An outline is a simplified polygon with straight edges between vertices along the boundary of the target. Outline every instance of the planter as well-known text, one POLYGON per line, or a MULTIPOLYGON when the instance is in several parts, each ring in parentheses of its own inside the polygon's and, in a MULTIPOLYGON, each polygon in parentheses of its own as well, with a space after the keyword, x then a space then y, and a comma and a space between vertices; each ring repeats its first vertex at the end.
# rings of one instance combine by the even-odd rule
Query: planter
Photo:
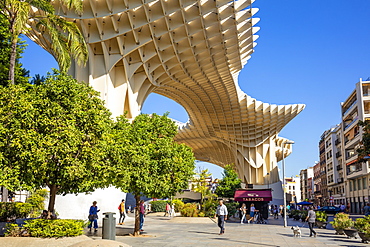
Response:
POLYGON ((327 223, 327 222, 316 221, 316 226, 321 229, 321 228, 326 229, 327 223))
POLYGON ((345 235, 344 230, 342 229, 334 229, 336 230, 335 234, 338 235, 345 235))
POLYGON ((300 218, 300 216, 298 215, 294 215, 293 217, 295 220, 299 220, 300 218))
POLYGON ((370 238, 368 238, 364 235, 366 234, 362 232, 358 232, 358 234, 362 240, 362 243, 370 243, 370 238))
POLYGON ((0 237, 3 237, 6 231, 5 226, 6 228, 6 224, 10 223, 8 222, 0 222, 0 237))
POLYGON ((351 229, 343 229, 344 232, 347 236, 347 238, 353 238, 357 239, 357 230, 351 229))

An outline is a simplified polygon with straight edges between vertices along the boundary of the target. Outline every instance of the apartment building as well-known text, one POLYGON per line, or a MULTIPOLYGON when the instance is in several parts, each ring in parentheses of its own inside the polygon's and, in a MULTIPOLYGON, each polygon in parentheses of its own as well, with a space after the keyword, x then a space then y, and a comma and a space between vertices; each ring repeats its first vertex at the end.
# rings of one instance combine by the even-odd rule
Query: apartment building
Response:
POLYGON ((363 121, 370 118, 370 81, 364 81, 360 80, 356 85, 355 89, 345 101, 341 103, 342 123, 342 134, 343 138, 342 149, 344 155, 343 160, 344 165, 345 195, 347 204, 349 204, 351 212, 356 213, 360 213, 365 203, 369 202, 370 198, 369 181, 370 177, 369 175, 370 171, 369 162, 361 162, 357 161, 358 157, 356 150, 361 146, 362 130, 358 125, 359 120, 363 121))
POLYGON ((318 162, 313 166, 314 182, 314 197, 312 201, 316 205, 322 205, 322 201, 321 186, 321 167, 320 162, 318 162))
POLYGON ((285 178, 286 188, 286 193, 291 195, 292 201, 291 199, 291 203, 300 202, 301 202, 301 192, 300 187, 301 189, 300 182, 300 177, 301 176, 297 175, 294 177, 287 177, 285 178))
MULTIPOLYGON (((362 133, 362 129, 358 124, 359 121, 370 120, 370 80, 364 81, 360 80, 356 85, 354 90, 345 101, 341 103, 341 123, 327 130, 321 135, 319 143, 319 149, 320 161, 313 168, 314 178, 314 203, 321 206, 330 205, 339 205, 344 204, 349 206, 352 213, 361 213, 362 209, 366 203, 370 201, 370 160, 366 162, 359 162, 356 150, 361 147, 362 133)), ((306 183, 302 179, 300 183, 306 183)))
POLYGON ((313 190, 314 192, 313 185, 313 175, 314 177, 313 171, 313 167, 309 167, 309 168, 301 170, 300 173, 300 183, 301 199, 302 201, 306 199, 312 199, 313 195, 313 190))

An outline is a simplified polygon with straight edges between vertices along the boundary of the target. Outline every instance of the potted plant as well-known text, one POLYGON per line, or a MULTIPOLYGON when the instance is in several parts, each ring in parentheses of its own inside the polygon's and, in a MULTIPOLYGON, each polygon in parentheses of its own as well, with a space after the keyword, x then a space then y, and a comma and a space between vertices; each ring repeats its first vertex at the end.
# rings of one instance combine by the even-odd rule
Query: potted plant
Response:
POLYGON ((322 228, 326 229, 327 223, 327 216, 326 212, 322 211, 316 211, 316 225, 318 228, 322 228))
POLYGON ((366 216, 363 218, 358 218, 354 223, 354 228, 357 230, 360 237, 361 238, 363 243, 370 243, 370 216, 366 216))
MULTIPOLYGON (((349 214, 341 213, 339 213, 335 215, 334 219, 335 220, 330 222, 335 230, 336 230, 336 234, 340 234, 341 235, 345 234, 344 229, 349 230, 352 226, 353 228, 354 222, 349 218, 349 214)), ((348 231, 348 234, 350 234, 350 231, 348 231)), ((346 235, 348 236, 347 233, 346 235)))
POLYGON ((300 212, 300 217, 302 222, 306 220, 308 213, 308 211, 304 211, 306 210, 300 212))

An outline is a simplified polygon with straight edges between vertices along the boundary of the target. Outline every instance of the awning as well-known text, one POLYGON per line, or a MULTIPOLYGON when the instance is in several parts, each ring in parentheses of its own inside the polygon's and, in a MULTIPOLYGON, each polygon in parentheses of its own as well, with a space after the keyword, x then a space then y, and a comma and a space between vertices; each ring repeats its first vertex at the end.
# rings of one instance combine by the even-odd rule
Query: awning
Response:
POLYGON ((354 160, 346 164, 346 166, 350 165, 358 161, 357 160, 357 159, 354 160))
POLYGON ((255 201, 253 202, 262 201, 272 201, 272 197, 271 190, 237 190, 236 192, 235 190, 234 199, 236 201, 255 201))

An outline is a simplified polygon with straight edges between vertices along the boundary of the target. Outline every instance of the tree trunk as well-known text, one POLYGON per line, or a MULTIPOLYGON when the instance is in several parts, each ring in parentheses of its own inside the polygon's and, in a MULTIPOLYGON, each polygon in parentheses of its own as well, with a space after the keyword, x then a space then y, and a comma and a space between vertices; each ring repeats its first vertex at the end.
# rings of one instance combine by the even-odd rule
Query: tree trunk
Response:
POLYGON ((49 186, 50 192, 49 200, 48 211, 48 216, 49 214, 48 219, 49 217, 54 215, 54 209, 56 198, 56 196, 58 189, 56 185, 51 185, 49 186))
POLYGON ((135 214, 135 223, 134 232, 134 236, 139 236, 140 234, 139 227, 140 229, 140 195, 139 193, 134 195, 136 201, 135 214))
POLYGON ((10 83, 13 84, 15 84, 15 72, 16 56, 17 52, 16 50, 17 46, 18 36, 14 37, 12 37, 11 49, 10 53, 9 68, 9 74, 8 78, 10 83))

